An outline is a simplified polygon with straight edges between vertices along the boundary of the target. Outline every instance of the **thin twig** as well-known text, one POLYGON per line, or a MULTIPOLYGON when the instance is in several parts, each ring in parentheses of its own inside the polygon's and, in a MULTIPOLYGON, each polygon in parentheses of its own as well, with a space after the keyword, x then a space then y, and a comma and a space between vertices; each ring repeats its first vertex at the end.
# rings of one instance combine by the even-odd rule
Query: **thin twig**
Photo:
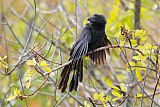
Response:
MULTIPOLYGON (((98 51, 107 49, 112 48, 117 48, 121 47, 122 48, 131 49, 138 52, 142 55, 144 55, 143 52, 138 49, 134 47, 126 46, 113 45, 111 46, 107 46, 99 48, 94 50, 93 52, 97 52, 98 51)), ((91 52, 87 53, 89 54, 93 53, 91 52)))
POLYGON ((153 102, 154 100, 154 99, 158 85, 159 85, 160 78, 160 74, 159 76, 156 84, 152 98, 153 99, 151 105, 151 107, 153 107, 153 103, 155 102, 153 102))

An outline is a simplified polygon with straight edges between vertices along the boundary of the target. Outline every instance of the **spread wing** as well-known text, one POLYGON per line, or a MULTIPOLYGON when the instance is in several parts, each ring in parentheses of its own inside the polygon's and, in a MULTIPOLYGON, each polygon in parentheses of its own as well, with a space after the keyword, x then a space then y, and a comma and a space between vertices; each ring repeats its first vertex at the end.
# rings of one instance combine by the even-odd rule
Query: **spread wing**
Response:
MULTIPOLYGON (((101 50, 94 52, 90 53, 89 56, 93 62, 94 62, 99 65, 104 64, 104 61, 105 63, 107 59, 106 58, 107 54, 111 54, 110 53, 109 49, 105 50, 101 50)), ((106 35, 105 35, 101 42, 100 42, 98 47, 96 48, 98 48, 110 45, 111 46, 112 45, 110 41, 108 40, 106 35)))
POLYGON ((67 85, 71 71, 73 71, 73 75, 70 83, 69 90, 69 91, 76 90, 77 90, 78 85, 78 81, 80 81, 81 82, 83 78, 83 56, 85 56, 87 54, 88 50, 88 44, 90 43, 91 39, 91 33, 89 28, 85 27, 82 32, 81 34, 73 46, 70 53, 70 58, 68 59, 73 61, 68 65, 66 65, 62 71, 61 76, 60 82, 59 85, 59 90, 60 88, 63 93, 67 87, 67 85))

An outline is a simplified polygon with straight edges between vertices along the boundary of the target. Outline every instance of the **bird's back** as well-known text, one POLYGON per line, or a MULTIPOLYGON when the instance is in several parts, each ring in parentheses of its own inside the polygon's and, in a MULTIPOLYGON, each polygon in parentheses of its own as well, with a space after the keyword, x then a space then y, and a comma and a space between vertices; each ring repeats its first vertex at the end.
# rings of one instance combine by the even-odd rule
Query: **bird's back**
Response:
POLYGON ((105 30, 103 29, 98 29, 92 28, 90 25, 91 38, 91 42, 90 40, 88 52, 91 51, 92 51, 103 46, 104 46, 104 42, 103 44, 105 38, 107 38, 105 34, 105 30))

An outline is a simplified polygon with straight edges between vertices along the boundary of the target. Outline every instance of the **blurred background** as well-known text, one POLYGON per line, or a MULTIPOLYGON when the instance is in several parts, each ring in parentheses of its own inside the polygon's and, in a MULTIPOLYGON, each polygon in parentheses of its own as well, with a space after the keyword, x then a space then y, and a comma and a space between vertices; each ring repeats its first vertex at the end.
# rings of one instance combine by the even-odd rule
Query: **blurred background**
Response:
MULTIPOLYGON (((95 13, 104 15, 107 21, 106 30, 107 37, 111 41, 113 45, 123 44, 123 46, 128 44, 124 38, 120 36, 122 32, 121 26, 125 27, 128 31, 135 32, 138 28, 141 35, 139 36, 142 42, 136 44, 135 49, 138 45, 143 46, 147 43, 153 46, 160 46, 160 0, 34 0, 0 0, 0 107, 50 107, 54 106, 67 107, 77 107, 82 106, 91 107, 95 105, 108 107, 112 106, 141 107, 150 107, 153 102, 155 103, 151 106, 156 106, 160 105, 159 86, 157 74, 158 68, 156 68, 155 72, 149 72, 147 68, 147 61, 141 62, 141 65, 145 66, 144 68, 139 70, 136 75, 139 80, 138 81, 142 88, 139 88, 138 84, 127 70, 128 66, 125 60, 132 61, 132 57, 134 53, 132 49, 123 49, 127 57, 125 57, 121 49, 115 48, 111 49, 111 54, 107 62, 101 66, 94 65, 91 60, 87 57, 84 58, 84 75, 83 82, 79 84, 78 92, 66 93, 68 92, 62 93, 57 88, 60 75, 62 68, 56 69, 59 66, 67 62, 72 45, 87 22, 87 18, 95 13), (45 70, 37 70, 34 63, 40 64, 40 66, 45 70), (119 87, 118 91, 113 92, 112 89, 116 90, 119 87), (50 74, 48 78, 47 75, 48 71, 50 74), (146 72, 150 75, 145 76, 146 72), (136 9, 140 8, 140 12, 136 9), (153 97, 154 91, 156 95, 153 97), (140 18, 136 19, 137 18, 140 14, 140 18), (53 72, 50 73, 52 68, 53 72), (143 31, 145 34, 142 35, 143 31)), ((151 65, 151 69, 156 67, 151 65)), ((153 57, 153 62, 156 61, 153 57)), ((155 65, 158 66, 158 61, 155 65)), ((143 48, 141 48, 144 52, 143 48)))

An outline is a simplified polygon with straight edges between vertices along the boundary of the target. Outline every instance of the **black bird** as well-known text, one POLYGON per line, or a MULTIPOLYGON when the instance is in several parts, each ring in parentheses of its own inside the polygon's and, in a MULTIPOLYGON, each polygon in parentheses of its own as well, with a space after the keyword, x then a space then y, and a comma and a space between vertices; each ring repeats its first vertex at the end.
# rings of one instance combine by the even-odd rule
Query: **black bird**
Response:
POLYGON ((101 50, 96 52, 93 52, 95 49, 109 45, 111 45, 111 43, 107 38, 106 34, 105 33, 105 29, 106 21, 104 16, 102 15, 96 14, 89 18, 88 19, 89 23, 86 24, 78 38, 74 44, 71 50, 70 55, 69 61, 72 60, 72 62, 64 67, 63 71, 62 69, 61 77, 59 85, 59 90, 60 88, 62 93, 63 92, 66 90, 68 81, 70 77, 72 76, 70 83, 69 90, 70 92, 73 91, 73 88, 76 92, 78 85, 78 81, 82 82, 83 76, 83 57, 87 55, 91 58, 91 60, 97 64, 104 64, 104 63, 106 60, 106 54, 109 53, 109 49, 105 50, 101 50), (71 71, 73 71, 73 74, 71 75, 71 71), (91 52, 89 55, 88 52, 91 52))

